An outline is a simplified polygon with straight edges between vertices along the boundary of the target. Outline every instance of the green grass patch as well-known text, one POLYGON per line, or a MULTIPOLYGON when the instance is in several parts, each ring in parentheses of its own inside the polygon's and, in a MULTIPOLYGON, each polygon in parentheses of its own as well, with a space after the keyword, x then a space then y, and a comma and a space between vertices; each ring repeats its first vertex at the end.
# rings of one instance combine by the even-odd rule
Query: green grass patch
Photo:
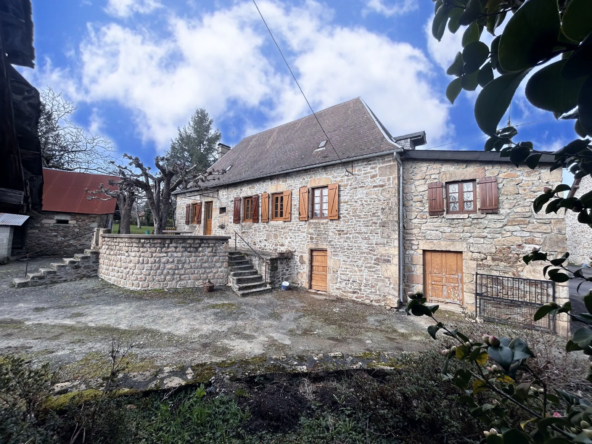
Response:
MULTIPOLYGON (((130 227, 130 233, 133 234, 145 234, 145 231, 149 231, 150 234, 154 230, 154 226, 141 226, 139 229, 136 224, 132 224, 130 227)), ((117 234, 119 229, 119 224, 114 224, 112 228, 112 232, 113 234, 117 234)))

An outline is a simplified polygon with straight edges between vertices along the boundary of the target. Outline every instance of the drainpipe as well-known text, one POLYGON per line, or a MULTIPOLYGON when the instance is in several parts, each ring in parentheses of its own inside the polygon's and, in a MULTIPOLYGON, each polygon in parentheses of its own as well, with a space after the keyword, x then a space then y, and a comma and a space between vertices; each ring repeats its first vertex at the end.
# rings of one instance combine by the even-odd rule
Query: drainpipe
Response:
POLYGON ((399 215, 398 213, 399 221, 399 234, 398 238, 399 244, 398 252, 399 272, 399 300, 398 309, 402 308, 404 304, 404 216, 403 173, 403 164, 398 152, 394 152, 394 156, 398 164, 398 179, 399 215))

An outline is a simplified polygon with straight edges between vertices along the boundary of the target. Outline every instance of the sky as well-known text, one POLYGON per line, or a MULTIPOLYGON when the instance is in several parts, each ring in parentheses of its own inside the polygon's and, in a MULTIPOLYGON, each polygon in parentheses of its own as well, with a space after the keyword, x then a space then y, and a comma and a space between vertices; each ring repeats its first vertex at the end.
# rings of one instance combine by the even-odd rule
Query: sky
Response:
MULTIPOLYGON (((311 114, 251 0, 33 0, 36 57, 36 69, 18 68, 39 89, 50 87, 78 105, 74 123, 111 140, 118 154, 129 153, 147 161, 166 152, 179 127, 184 126, 197 108, 205 108, 222 134, 222 142, 234 147, 241 138, 311 114)), ((428 144, 421 149, 481 150, 486 139, 474 121, 473 108, 478 92, 462 93, 453 106, 445 99, 445 88, 453 78, 444 73, 461 47, 462 29, 455 36, 447 32, 442 42, 435 41, 430 32, 434 4, 429 0, 257 0, 260 9, 315 111, 361 96, 394 136, 425 130, 428 144)), ((511 108, 511 119, 521 133, 515 140, 532 140, 538 150, 556 150, 574 138, 573 121, 556 123, 548 113, 532 108, 520 89, 511 108)))

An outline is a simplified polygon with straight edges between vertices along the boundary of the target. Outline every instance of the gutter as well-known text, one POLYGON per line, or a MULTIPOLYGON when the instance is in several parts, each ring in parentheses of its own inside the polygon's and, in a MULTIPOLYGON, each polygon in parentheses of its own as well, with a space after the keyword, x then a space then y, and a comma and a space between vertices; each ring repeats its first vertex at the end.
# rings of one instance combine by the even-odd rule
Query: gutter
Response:
POLYGON ((399 234, 398 238, 399 244, 398 248, 399 282, 399 298, 398 309, 402 308, 404 304, 404 205, 403 184, 404 186, 403 177, 403 164, 398 152, 394 152, 394 156, 399 167, 398 172, 398 186, 399 190, 398 194, 399 200, 399 212, 398 216, 399 220, 399 234))

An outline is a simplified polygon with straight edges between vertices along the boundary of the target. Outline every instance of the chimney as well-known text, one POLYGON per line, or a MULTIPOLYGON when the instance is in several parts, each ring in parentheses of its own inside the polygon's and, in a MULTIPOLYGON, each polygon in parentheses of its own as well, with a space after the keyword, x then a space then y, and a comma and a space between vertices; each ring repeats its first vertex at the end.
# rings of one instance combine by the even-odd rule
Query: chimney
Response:
POLYGON ((230 151, 231 147, 222 143, 218 143, 218 160, 220 160, 224 155, 230 151))

